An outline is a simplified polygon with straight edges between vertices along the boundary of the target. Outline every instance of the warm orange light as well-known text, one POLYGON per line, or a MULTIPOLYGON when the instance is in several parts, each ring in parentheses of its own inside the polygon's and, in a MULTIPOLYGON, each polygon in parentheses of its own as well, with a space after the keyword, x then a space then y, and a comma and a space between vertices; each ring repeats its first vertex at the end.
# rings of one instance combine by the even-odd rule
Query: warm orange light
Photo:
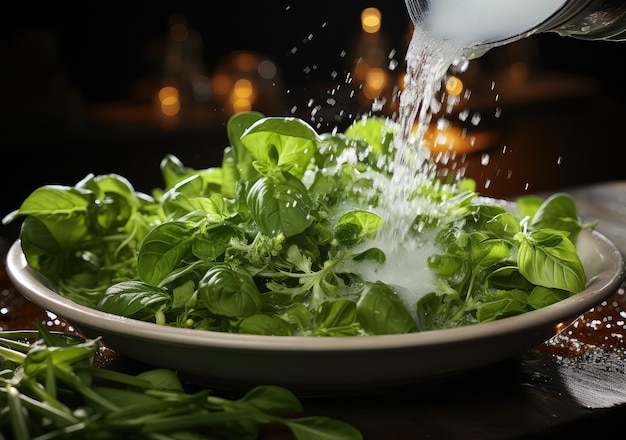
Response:
POLYGON ((445 86, 446 90, 446 91, 449 95, 456 96, 460 95, 463 90, 463 82, 458 78, 454 76, 450 76, 447 81, 445 86))
POLYGON ((367 71, 365 83, 363 90, 364 95, 369 99, 374 99, 380 96, 385 87, 387 83, 387 73, 383 69, 379 68, 372 68, 367 71))
POLYGON ((222 96, 226 95, 230 92, 232 84, 231 78, 226 74, 215 74, 212 79, 212 89, 214 94, 222 96))
POLYGON ((247 79, 239 79, 234 83, 233 91, 234 95, 238 98, 244 98, 248 99, 253 95, 254 89, 253 85, 251 81, 247 79))
POLYGON ((165 99, 174 97, 172 98, 178 99, 179 95, 178 90, 174 87, 169 86, 165 86, 160 89, 158 93, 158 98, 160 102, 163 102, 165 99))
POLYGON ((525 82, 528 78, 529 74, 529 68, 527 63, 521 62, 515 62, 510 65, 508 71, 508 75, 512 83, 517 83, 517 84, 525 82))
POLYGON ((250 111, 252 108, 252 104, 249 99, 242 98, 238 98, 240 99, 235 99, 233 102, 233 112, 236 113, 246 111, 250 111))
POLYGON ((495 145, 497 138, 497 134, 492 132, 484 131, 473 131, 470 133, 466 130, 460 127, 452 125, 444 129, 439 129, 433 126, 429 126, 424 134, 423 139, 428 148, 434 153, 456 152, 457 153, 471 153, 480 151, 495 145))
POLYGON ((363 30, 368 33, 375 33, 379 31, 381 26, 381 11, 374 7, 368 7, 362 11, 361 16, 361 25, 363 30))
POLYGON ((259 63, 259 59, 256 55, 249 53, 237 53, 233 60, 233 69, 243 72, 255 72, 259 63))
POLYGON ((174 87, 169 86, 165 86, 160 89, 158 93, 158 99, 160 104, 160 108, 162 113, 168 116, 173 116, 179 113, 181 105, 180 103, 178 90, 174 87))
POLYGON ((165 115, 169 116, 173 116, 179 113, 180 109, 180 102, 177 97, 169 96, 162 100, 161 101, 161 110, 165 115))

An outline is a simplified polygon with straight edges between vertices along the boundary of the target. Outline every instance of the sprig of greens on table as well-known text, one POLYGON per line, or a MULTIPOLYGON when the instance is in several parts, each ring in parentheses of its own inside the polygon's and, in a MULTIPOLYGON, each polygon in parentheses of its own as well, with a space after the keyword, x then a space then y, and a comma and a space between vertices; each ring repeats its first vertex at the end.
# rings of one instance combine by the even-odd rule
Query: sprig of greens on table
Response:
POLYGON ((275 386, 260 386, 253 388, 239 399, 233 400, 216 396, 208 389, 192 392, 185 391, 177 375, 169 369, 155 369, 132 375, 93 366, 93 359, 99 347, 99 339, 83 340, 74 336, 49 332, 39 323, 39 330, 7 331, 0 332, 0 438, 19 440, 89 439, 114 440, 122 438, 162 440, 187 440, 214 439, 255 440, 270 424, 287 427, 297 440, 359 440, 363 437, 354 427, 342 421, 323 416, 297 416, 305 412, 301 402, 289 390, 275 386))
MULTIPOLYGON (((428 260, 428 268, 437 275, 437 288, 412 304, 404 303, 395 286, 346 270, 346 261, 365 261, 385 265, 386 255, 381 249, 368 245, 385 223, 376 211, 385 195, 385 182, 391 178, 388 165, 393 161, 392 139, 397 131, 396 124, 380 118, 358 120, 343 133, 319 133, 298 118, 268 117, 254 111, 233 116, 226 125, 230 144, 224 151, 221 166, 195 170, 184 165, 173 155, 166 156, 160 164, 165 186, 149 195, 135 190, 130 181, 118 174, 88 175, 74 186, 47 185, 34 190, 15 211, 3 218, 5 223, 24 217, 19 237, 28 265, 48 277, 58 293, 80 304, 107 312, 165 325, 227 332, 278 335, 338 336, 406 333, 486 322, 544 307, 585 289, 587 279, 575 246, 580 230, 591 225, 580 224, 574 199, 562 192, 545 199, 529 195, 517 199, 517 214, 494 200, 478 197, 472 179, 449 183, 434 179, 416 180, 412 195, 433 207, 432 212, 418 213, 410 229, 436 231, 436 251, 428 260)), ((408 238, 420 240, 420 232, 409 232, 408 238)))

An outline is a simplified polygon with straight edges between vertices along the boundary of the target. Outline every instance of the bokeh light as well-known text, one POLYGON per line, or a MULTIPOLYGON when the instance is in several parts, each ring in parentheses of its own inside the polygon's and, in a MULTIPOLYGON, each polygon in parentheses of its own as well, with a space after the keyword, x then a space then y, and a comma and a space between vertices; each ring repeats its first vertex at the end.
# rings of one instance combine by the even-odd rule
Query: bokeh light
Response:
POLYGON ((370 33, 375 33, 379 31, 381 27, 381 14, 380 10, 374 7, 368 7, 362 11, 361 16, 361 22, 362 28, 365 32, 370 33))

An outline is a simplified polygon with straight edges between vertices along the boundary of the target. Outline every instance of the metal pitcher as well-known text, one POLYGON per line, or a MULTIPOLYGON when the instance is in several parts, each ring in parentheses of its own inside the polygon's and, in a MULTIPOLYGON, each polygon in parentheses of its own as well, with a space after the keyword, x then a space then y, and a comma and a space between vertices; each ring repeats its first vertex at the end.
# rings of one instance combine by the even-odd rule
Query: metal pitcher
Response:
MULTIPOLYGON (((564 0, 562 5, 537 25, 521 32, 516 31, 511 35, 478 42, 467 48, 467 57, 474 58, 481 55, 493 47, 500 46, 541 32, 552 32, 565 36, 588 40, 619 41, 626 41, 626 0, 564 0)), ((431 7, 441 0, 405 0, 408 12, 415 25, 427 18, 431 7)), ((480 1, 472 5, 481 8, 480 1)))

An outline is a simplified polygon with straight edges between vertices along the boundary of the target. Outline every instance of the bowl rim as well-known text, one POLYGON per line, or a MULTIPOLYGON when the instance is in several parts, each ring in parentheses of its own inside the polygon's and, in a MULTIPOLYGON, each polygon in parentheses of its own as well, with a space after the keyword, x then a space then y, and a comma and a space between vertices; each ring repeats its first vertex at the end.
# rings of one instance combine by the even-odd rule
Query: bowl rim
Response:
POLYGON ((224 350, 318 352, 340 351, 344 352, 439 347, 490 338, 495 334, 508 334, 552 323, 556 324, 575 317, 599 304, 617 291, 626 274, 624 258, 618 248, 606 236, 595 230, 582 230, 581 235, 588 234, 604 259, 600 269, 583 291, 546 307, 494 321, 447 329, 440 329, 413 333, 388 335, 316 337, 302 336, 278 336, 239 334, 164 326, 99 311, 76 303, 52 291, 46 284, 46 279, 27 264, 19 238, 11 245, 6 257, 6 271, 14 286, 30 301, 62 318, 79 330, 82 326, 121 336, 132 335, 135 339, 200 348, 207 347, 224 350))

